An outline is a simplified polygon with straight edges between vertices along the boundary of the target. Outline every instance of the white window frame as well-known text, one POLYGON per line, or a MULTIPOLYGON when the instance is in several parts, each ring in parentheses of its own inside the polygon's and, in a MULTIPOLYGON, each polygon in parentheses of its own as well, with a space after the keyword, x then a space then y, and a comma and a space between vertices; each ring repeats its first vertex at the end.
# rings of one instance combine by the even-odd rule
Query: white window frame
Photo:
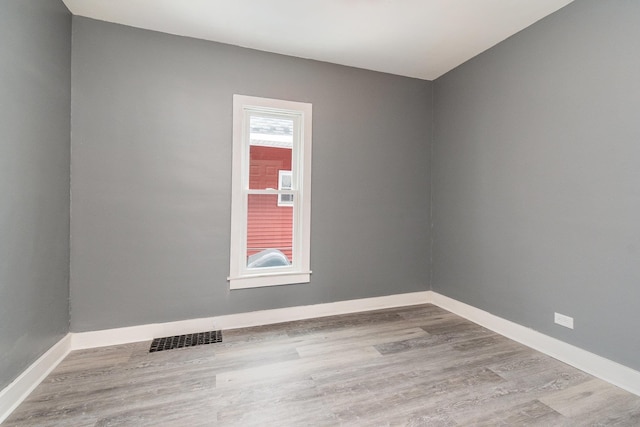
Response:
POLYGON ((230 274, 228 278, 231 290, 258 287, 305 283, 310 282, 310 225, 311 203, 311 157, 312 135, 312 104, 306 103, 240 95, 233 95, 233 148, 232 171, 231 233, 230 250, 230 274), (248 194, 275 194, 280 202, 280 194, 293 194, 293 261, 290 266, 257 268, 246 268, 247 218, 248 194), (268 115, 290 118, 294 120, 294 141, 292 151, 292 190, 271 189, 249 190, 249 119, 251 114, 268 115))

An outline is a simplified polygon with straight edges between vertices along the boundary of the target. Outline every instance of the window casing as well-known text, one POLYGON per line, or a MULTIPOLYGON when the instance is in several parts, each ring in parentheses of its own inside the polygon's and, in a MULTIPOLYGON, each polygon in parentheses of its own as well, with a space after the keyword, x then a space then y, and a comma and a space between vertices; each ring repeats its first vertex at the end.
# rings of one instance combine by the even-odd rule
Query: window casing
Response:
POLYGON ((310 237, 312 104, 273 99, 234 95, 233 102, 232 216, 231 221, 230 263, 229 288, 236 289, 310 282, 310 237))

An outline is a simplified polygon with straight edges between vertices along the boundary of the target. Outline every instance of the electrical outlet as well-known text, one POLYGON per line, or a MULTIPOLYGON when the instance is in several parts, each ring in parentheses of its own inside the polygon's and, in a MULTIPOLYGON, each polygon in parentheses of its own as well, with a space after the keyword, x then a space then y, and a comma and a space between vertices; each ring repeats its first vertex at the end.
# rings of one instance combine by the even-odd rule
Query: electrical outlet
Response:
POLYGON ((573 329, 574 329, 574 319, 571 317, 562 314, 556 313, 554 313, 554 319, 555 323, 568 328, 573 329))

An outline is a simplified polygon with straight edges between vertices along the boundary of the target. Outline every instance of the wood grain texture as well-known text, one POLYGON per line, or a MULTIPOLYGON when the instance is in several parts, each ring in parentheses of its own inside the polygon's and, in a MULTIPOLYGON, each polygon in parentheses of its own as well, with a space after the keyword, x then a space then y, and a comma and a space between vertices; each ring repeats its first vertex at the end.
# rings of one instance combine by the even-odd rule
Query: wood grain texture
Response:
POLYGON ((601 425, 640 426, 640 398, 432 305, 406 307, 225 331, 222 343, 152 353, 148 353, 150 342, 145 342, 72 352, 5 422, 2 426, 271 426, 333 425, 378 426, 601 425))

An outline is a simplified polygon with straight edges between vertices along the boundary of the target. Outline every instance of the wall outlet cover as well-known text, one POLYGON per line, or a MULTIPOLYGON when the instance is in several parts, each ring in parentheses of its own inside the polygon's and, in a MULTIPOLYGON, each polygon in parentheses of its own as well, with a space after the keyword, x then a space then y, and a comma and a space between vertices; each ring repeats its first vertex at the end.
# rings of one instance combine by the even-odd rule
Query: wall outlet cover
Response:
POLYGON ((554 319, 555 323, 568 328, 573 329, 574 329, 574 320, 573 318, 556 312, 555 314, 554 312, 554 319))

